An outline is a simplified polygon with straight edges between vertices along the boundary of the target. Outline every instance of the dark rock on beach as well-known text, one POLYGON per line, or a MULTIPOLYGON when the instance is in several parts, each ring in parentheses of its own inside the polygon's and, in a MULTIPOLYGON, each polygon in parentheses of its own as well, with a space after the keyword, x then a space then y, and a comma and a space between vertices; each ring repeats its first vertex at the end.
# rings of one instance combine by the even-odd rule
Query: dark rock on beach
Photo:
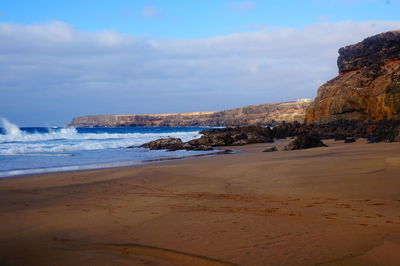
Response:
POLYGON ((286 151, 293 150, 306 149, 318 147, 322 147, 327 146, 321 141, 319 137, 308 135, 303 135, 299 136, 294 140, 286 146, 285 146, 284 150, 288 150, 286 151))
POLYGON ((233 146, 250 144, 255 143, 260 143, 273 142, 271 131, 270 127, 250 126, 243 127, 239 127, 231 128, 231 127, 220 129, 211 129, 200 132, 203 136, 197 139, 189 141, 188 143, 194 146, 202 145, 211 146, 227 146, 231 145, 233 146))
POLYGON ((192 145, 186 142, 185 144, 184 142, 183 149, 197 151, 202 151, 213 150, 213 147, 208 145, 192 145))
POLYGON ((297 136, 302 134, 306 134, 308 129, 306 126, 295 121, 296 122, 290 123, 283 123, 275 125, 274 126, 271 133, 272 137, 279 139, 283 139, 289 137, 297 136))
POLYGON ((352 143, 356 142, 356 139, 354 138, 346 138, 344 141, 344 143, 352 143))
POLYGON ((337 141, 345 141, 347 140, 347 136, 343 134, 337 134, 334 136, 334 140, 337 141))
POLYGON ((170 151, 181 150, 183 149, 188 150, 212 150, 214 146, 243 145, 254 143, 260 143, 273 142, 271 131, 270 127, 250 126, 244 126, 246 127, 241 127, 217 129, 210 129, 199 132, 204 135, 199 138, 184 143, 180 138, 164 138, 151 141, 140 146, 140 147, 147 148, 154 150, 166 149, 170 151))
POLYGON ((202 151, 206 150, 210 150, 214 149, 211 146, 207 145, 199 144, 201 145, 192 145, 187 142, 183 143, 181 139, 177 138, 173 138, 169 137, 170 138, 164 138, 151 141, 141 145, 140 147, 152 149, 150 150, 162 150, 164 149, 169 151, 184 150, 182 149, 189 150, 202 151))
POLYGON ((380 137, 376 136, 372 136, 367 139, 368 143, 377 143, 382 141, 382 139, 380 137))
POLYGON ((139 147, 148 148, 152 150, 158 150, 165 149, 170 150, 170 151, 183 149, 184 144, 181 139, 177 138, 161 138, 163 139, 158 139, 153 141, 147 142, 139 147))
POLYGON ((265 152, 274 152, 279 150, 274 146, 269 148, 268 148, 262 151, 265 152))
POLYGON ((395 130, 393 132, 393 136, 392 140, 395 142, 400 142, 400 126, 397 126, 395 130))
POLYGON ((298 123, 287 123, 275 126, 272 131, 272 136, 276 138, 286 138, 306 134, 318 136, 322 139, 326 139, 345 140, 349 138, 363 138, 367 139, 373 137, 377 137, 385 142, 396 142, 400 141, 400 120, 387 121, 367 122, 352 120, 353 121, 342 120, 323 124, 314 124, 302 125, 298 123))

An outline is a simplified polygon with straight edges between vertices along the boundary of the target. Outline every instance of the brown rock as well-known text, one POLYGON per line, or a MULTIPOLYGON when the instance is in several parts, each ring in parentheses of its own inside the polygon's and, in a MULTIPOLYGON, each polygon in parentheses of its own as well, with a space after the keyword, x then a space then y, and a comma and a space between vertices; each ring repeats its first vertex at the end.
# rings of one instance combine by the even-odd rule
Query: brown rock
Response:
POLYGON ((185 144, 184 142, 183 149, 189 150, 200 151, 214 150, 213 149, 213 147, 208 145, 192 145, 187 142, 185 144))
POLYGON ((344 143, 352 143, 356 142, 356 139, 354 138, 346 138, 344 141, 344 143))
POLYGON ((393 139, 394 142, 400 142, 400 126, 396 126, 398 127, 394 130, 393 139))
POLYGON ((384 63, 385 60, 398 60, 400 51, 399 47, 400 39, 400 31, 390 31, 383 33, 365 39, 361 42, 356 44, 347 46, 339 49, 338 67, 340 73, 344 73, 368 67, 372 69, 377 69, 376 66, 384 63))
POLYGON ((157 150, 166 149, 171 151, 176 150, 183 149, 183 142, 178 138, 161 138, 163 139, 159 139, 152 141, 146 143, 141 145, 140 147, 152 149, 150 150, 157 150))
POLYGON ((203 136, 197 139, 187 142, 191 145, 196 146, 200 145, 213 146, 243 145, 254 143, 258 143, 273 142, 271 131, 270 127, 248 126, 243 127, 227 128, 219 129, 215 129, 205 130, 201 132, 203 136))
POLYGON ((313 123, 324 123, 347 120, 362 121, 400 120, 400 31, 393 31, 384 33, 368 38, 357 44, 344 47, 339 50, 340 55, 338 59, 339 76, 327 82, 319 88, 317 96, 312 104, 308 106, 306 113, 306 121, 308 124, 313 123))
POLYGON ((308 149, 311 148, 328 146, 321 141, 319 137, 308 135, 302 135, 300 136, 299 136, 294 140, 286 146, 285 145, 284 150, 288 151, 291 150, 308 149))
POLYGON ((274 146, 269 148, 268 148, 262 151, 265 152, 274 152, 279 150, 274 146))

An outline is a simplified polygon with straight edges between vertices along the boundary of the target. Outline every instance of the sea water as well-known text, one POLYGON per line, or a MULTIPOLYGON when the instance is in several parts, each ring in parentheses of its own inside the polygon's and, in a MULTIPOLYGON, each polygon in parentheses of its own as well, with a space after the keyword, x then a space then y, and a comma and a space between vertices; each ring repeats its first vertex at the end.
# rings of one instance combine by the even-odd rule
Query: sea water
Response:
POLYGON ((20 127, 0 117, 0 177, 7 177, 16 175, 62 171, 90 169, 134 165, 140 164, 147 160, 169 158, 177 158, 185 156, 207 153, 207 151, 172 151, 160 150, 154 151, 137 146, 152 140, 168 137, 180 138, 185 141, 200 137, 200 131, 206 128, 180 127, 135 127, 113 128, 89 128, 55 127, 50 128, 40 127, 20 127), (127 148, 132 146, 136 148, 127 148))

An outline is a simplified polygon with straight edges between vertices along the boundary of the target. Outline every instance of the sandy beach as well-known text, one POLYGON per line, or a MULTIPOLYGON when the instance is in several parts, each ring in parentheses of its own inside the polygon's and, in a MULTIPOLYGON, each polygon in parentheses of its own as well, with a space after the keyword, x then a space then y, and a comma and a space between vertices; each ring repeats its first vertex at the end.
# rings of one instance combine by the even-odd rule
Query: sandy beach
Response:
POLYGON ((48 174, 0 179, 0 265, 292 265, 400 265, 400 143, 388 143, 366 144, 365 139, 349 144, 328 140, 328 147, 294 151, 282 151, 285 141, 273 144, 258 144, 236 147, 237 153, 183 160, 167 161, 132 167, 48 174), (273 146, 280 148, 278 152, 262 153, 265 148, 273 146))

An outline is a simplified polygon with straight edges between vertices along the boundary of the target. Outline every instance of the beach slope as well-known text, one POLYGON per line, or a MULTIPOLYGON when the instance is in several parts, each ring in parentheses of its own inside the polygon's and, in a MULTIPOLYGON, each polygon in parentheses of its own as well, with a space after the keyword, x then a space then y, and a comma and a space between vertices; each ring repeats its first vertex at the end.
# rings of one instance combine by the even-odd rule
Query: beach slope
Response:
POLYGON ((400 265, 400 143, 388 143, 366 144, 363 139, 351 144, 326 140, 329 146, 305 150, 281 151, 286 140, 273 144, 258 144, 239 147, 239 153, 130 167, 0 179, 0 265, 257 265, 400 265), (279 152, 261 152, 272 145, 278 146, 279 152))

